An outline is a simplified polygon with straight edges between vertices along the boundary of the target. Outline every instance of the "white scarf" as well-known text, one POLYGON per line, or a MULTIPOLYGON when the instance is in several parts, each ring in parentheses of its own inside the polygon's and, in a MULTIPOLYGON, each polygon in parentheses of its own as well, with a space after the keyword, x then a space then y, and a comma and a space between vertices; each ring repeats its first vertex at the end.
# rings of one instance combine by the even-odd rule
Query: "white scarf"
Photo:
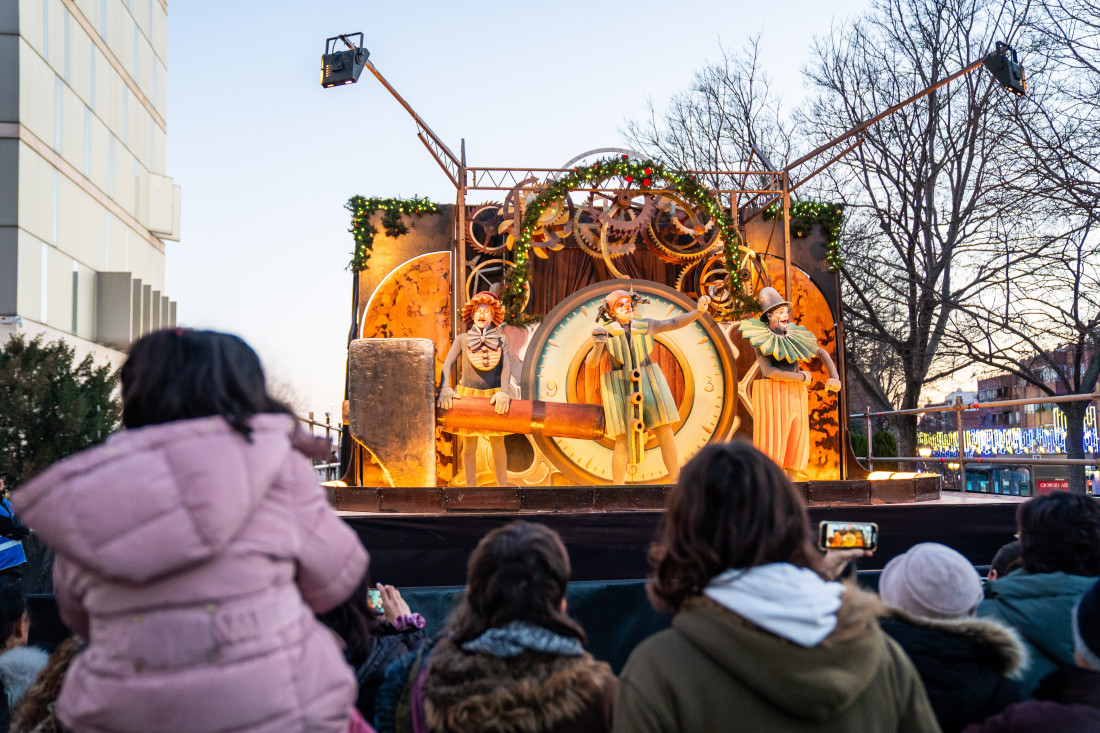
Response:
POLYGON ((835 629, 844 586, 840 583, 824 581, 814 571, 787 563, 773 563, 746 569, 730 569, 713 578, 704 591, 706 595, 743 618, 768 631, 807 648, 816 646, 835 629))

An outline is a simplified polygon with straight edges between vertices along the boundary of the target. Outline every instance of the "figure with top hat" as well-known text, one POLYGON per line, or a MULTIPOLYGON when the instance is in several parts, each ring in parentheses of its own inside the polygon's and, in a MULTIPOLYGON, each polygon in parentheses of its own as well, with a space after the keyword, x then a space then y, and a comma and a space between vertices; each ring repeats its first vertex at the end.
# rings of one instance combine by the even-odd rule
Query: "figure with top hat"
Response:
POLYGON ((660 367, 652 361, 655 336, 660 333, 681 328, 695 321, 708 308, 710 297, 703 295, 698 301, 696 310, 663 320, 635 317, 635 305, 649 301, 641 295, 620 289, 607 294, 596 319, 608 325, 598 325, 592 332, 593 346, 586 360, 587 366, 598 367, 605 352, 609 355, 612 369, 600 377, 601 398, 604 410, 607 436, 614 440, 611 471, 614 484, 624 484, 627 466, 641 464, 648 430, 652 431, 657 439, 670 482, 677 481, 679 469, 678 453, 672 426, 678 419, 678 408, 660 367))
MULTIPOLYGON (((510 392, 511 362, 508 340, 501 327, 505 314, 504 307, 493 293, 484 290, 471 297, 463 307, 461 315, 467 330, 456 338, 443 362, 440 389, 437 404, 439 408, 450 409, 454 400, 466 397, 487 397, 497 414, 505 414, 509 409, 512 396, 510 392), (450 385, 450 373, 456 362, 460 363, 458 384, 454 390, 450 385)), ((455 427, 451 432, 460 437, 467 486, 476 487, 476 456, 479 437, 485 437, 489 441, 497 485, 507 486, 507 458, 504 437, 507 433, 455 427)))
POLYGON ((775 288, 765 287, 756 295, 761 307, 761 318, 746 318, 737 325, 741 335, 753 348, 761 376, 752 383, 753 425, 753 444, 786 471, 792 479, 804 475, 809 460, 809 434, 808 389, 813 377, 809 372, 800 368, 800 363, 820 356, 830 375, 824 386, 827 391, 838 392, 841 387, 838 373, 830 356, 818 343, 815 335, 803 326, 791 323, 791 303, 783 298, 775 288))

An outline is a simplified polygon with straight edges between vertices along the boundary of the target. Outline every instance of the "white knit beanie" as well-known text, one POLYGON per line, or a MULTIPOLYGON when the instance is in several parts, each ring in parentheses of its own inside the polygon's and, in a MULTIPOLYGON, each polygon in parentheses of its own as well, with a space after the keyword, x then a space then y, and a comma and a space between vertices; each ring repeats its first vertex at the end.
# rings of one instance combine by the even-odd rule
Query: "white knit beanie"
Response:
POLYGON ((885 603, 911 614, 928 618, 945 619, 964 617, 972 614, 983 597, 981 578, 971 563, 957 551, 939 543, 919 543, 910 548, 907 552, 892 559, 883 570, 879 584, 879 594, 885 603))

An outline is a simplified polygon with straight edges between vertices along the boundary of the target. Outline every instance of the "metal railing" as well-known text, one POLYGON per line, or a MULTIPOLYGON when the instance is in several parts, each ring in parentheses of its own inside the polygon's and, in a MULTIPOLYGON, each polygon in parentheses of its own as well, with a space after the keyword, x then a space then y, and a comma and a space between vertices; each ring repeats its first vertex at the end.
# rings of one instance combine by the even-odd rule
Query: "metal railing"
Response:
POLYGON ((1100 400, 1100 390, 1090 394, 1064 395, 1002 400, 998 401, 965 403, 960 396, 956 396, 954 404, 930 406, 903 410, 872 412, 869 405, 863 414, 850 415, 848 419, 864 417, 867 439, 867 452, 866 459, 870 470, 874 469, 872 418, 950 412, 956 412, 957 456, 935 456, 900 457, 880 456, 879 461, 941 464, 958 463, 960 469, 965 469, 965 465, 977 463, 1023 465, 1100 466, 1100 454, 1093 454, 1092 458, 1080 459, 1058 458, 1038 458, 1033 455, 983 456, 966 456, 962 415, 964 411, 988 408, 1067 402, 1092 401, 1100 400))
MULTIPOLYGON (((298 420, 309 427, 310 434, 316 436, 318 428, 324 429, 325 438, 333 444, 335 457, 341 455, 343 432, 340 425, 331 423, 331 414, 328 410, 324 413, 325 419, 323 423, 316 420, 313 411, 309 411, 307 419, 299 416, 298 420), (335 433, 335 441, 332 434, 335 433)), ((339 460, 332 461, 331 456, 329 461, 315 461, 313 467, 323 481, 328 481, 339 479, 339 460)))

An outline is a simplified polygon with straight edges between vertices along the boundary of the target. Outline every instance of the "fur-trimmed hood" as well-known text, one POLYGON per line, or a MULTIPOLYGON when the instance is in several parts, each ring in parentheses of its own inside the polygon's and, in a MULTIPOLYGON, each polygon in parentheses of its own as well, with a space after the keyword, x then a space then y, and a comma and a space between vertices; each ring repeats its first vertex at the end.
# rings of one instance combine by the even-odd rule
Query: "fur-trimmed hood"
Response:
POLYGON ((977 643, 988 652, 985 658, 989 665, 997 674, 1014 678, 1021 676, 1027 668, 1029 662, 1026 649, 1021 638, 1015 629, 993 620, 979 617, 966 617, 954 619, 934 619, 911 614, 903 610, 886 605, 887 616, 915 626, 937 630, 967 638, 977 643))
POLYGON ((491 731, 498 733, 541 733, 582 716, 593 706, 602 705, 614 683, 614 676, 608 664, 595 660, 588 652, 578 656, 561 656, 528 651, 513 658, 501 658, 482 653, 466 653, 448 639, 441 639, 432 651, 423 688, 423 696, 426 721, 431 730, 451 733, 491 731))
POLYGON ((41 670, 46 666, 48 659, 48 654, 43 650, 36 647, 26 646, 12 648, 0 655, 0 681, 3 685, 9 709, 13 709, 28 688, 35 680, 41 670))

